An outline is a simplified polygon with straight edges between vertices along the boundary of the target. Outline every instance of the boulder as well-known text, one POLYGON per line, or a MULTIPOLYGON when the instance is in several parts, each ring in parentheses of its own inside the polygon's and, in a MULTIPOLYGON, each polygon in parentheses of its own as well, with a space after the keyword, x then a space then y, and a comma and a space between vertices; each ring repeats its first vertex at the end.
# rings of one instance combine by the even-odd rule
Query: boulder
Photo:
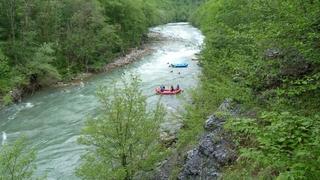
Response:
POLYGON ((271 48, 267 49, 264 53, 264 57, 267 59, 275 59, 283 57, 283 54, 280 49, 276 48, 271 48))
POLYGON ((202 169, 201 162, 202 161, 198 149, 194 149, 187 152, 187 157, 185 163, 183 167, 183 171, 180 174, 178 178, 179 179, 183 180, 186 179, 194 179, 199 176, 202 169))
POLYGON ((205 121, 204 128, 205 130, 209 131, 215 129, 217 127, 216 124, 218 118, 214 115, 212 115, 205 121))
POLYGON ((223 140, 222 139, 215 147, 215 149, 212 155, 213 155, 217 162, 220 166, 224 166, 227 165, 236 160, 236 151, 229 147, 232 146, 230 143, 223 140))
POLYGON ((222 104, 218 107, 218 111, 229 113, 230 115, 235 116, 239 114, 240 113, 240 109, 238 105, 237 106, 231 98, 228 98, 224 100, 222 104))
POLYGON ((171 146, 176 142, 177 138, 175 134, 173 134, 166 132, 161 132, 160 135, 160 140, 163 145, 167 147, 170 147, 171 146))
POLYGON ((200 153, 204 155, 209 157, 209 156, 213 157, 212 156, 215 150, 215 145, 212 140, 213 139, 212 134, 210 134, 205 136, 204 136, 201 140, 199 144, 199 148, 198 148, 200 153))
MULTIPOLYGON (((186 158, 181 172, 178 179, 184 180, 185 179, 218 179, 220 176, 220 172, 223 167, 224 166, 233 162, 236 158, 236 154, 232 142, 227 140, 228 139, 225 135, 223 129, 224 119, 218 118, 213 113, 207 120, 204 125, 206 131, 204 135, 200 138, 198 146, 191 150, 187 152, 186 158)), ((230 110, 230 101, 225 101, 220 108, 224 110, 230 110)))
MULTIPOLYGON (((223 127, 225 120, 224 118, 219 118, 217 115, 213 114, 204 122, 204 127, 205 131, 203 135, 200 139, 198 145, 191 150, 187 151, 187 153, 183 156, 176 154, 176 156, 180 158, 171 158, 163 164, 154 179, 167 179, 172 172, 173 169, 169 167, 174 167, 173 162, 178 163, 182 167, 180 172, 177 179, 184 180, 190 180, 188 179, 197 180, 207 179, 214 180, 218 179, 221 175, 220 173, 224 166, 229 164, 233 162, 236 158, 236 152, 234 149, 234 145, 226 133, 224 132, 223 127)), ((219 112, 228 112, 233 115, 237 115, 240 111, 238 106, 233 103, 231 99, 227 99, 219 106, 219 112)), ((176 141, 176 137, 167 132, 163 132, 161 135, 162 142, 166 145, 171 144, 176 141)))

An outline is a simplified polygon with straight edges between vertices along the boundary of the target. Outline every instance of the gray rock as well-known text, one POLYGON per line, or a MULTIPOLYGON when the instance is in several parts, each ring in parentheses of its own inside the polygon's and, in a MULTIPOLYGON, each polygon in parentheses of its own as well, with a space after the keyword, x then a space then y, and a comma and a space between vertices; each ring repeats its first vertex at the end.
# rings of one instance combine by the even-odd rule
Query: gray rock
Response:
POLYGON ((167 132, 161 132, 160 135, 160 139, 161 143, 167 147, 169 147, 175 143, 177 139, 176 134, 172 134, 167 132))
POLYGON ((200 174, 201 160, 201 158, 198 149, 194 149, 188 152, 187 153, 187 158, 185 166, 185 170, 184 171, 186 175, 192 175, 190 176, 198 175, 200 174))
POLYGON ((213 158, 208 158, 204 156, 199 152, 197 148, 195 148, 187 153, 187 156, 186 161, 183 167, 183 171, 179 174, 178 179, 183 180, 200 180, 204 179, 204 180, 208 179, 213 180, 218 179, 218 178, 220 174, 215 165, 216 163, 213 158))
POLYGON ((215 115, 211 115, 205 122, 204 129, 208 131, 212 130, 216 128, 217 117, 215 115))
POLYGON ((227 99, 226 98, 220 106, 219 105, 218 111, 219 111, 223 112, 228 113, 233 116, 237 116, 240 112, 240 109, 238 105, 235 105, 235 104, 232 99, 228 98, 227 99))
POLYGON ((214 150, 213 155, 218 163, 221 165, 219 166, 224 166, 231 163, 232 162, 236 159, 236 154, 234 150, 230 148, 230 143, 222 141, 217 145, 215 147, 215 152, 214 150))
POLYGON ((224 100, 222 104, 218 107, 218 111, 222 111, 225 112, 226 111, 230 111, 230 110, 232 106, 231 107, 232 99, 228 98, 224 100))
MULTIPOLYGON (((205 121, 204 128, 206 131, 204 135, 200 138, 198 146, 193 149, 187 153, 187 157, 184 163, 182 171, 179 175, 179 179, 183 180, 186 179, 218 179, 220 176, 220 172, 223 167, 224 166, 233 162, 236 158, 236 154, 232 142, 228 141, 228 137, 224 134, 223 126, 225 122, 225 118, 219 118, 213 114, 205 121)), ((239 113, 239 111, 232 103, 232 99, 227 99, 219 106, 219 111, 230 113, 231 115, 235 115, 239 113)))
POLYGON ((236 159, 236 154, 231 143, 227 141, 222 138, 216 137, 214 136, 221 136, 217 134, 209 134, 201 138, 198 148, 199 153, 205 157, 214 158, 219 164, 219 165, 223 166, 230 163, 231 162, 236 159))
POLYGON ((280 58, 284 55, 283 54, 280 49, 276 48, 270 48, 266 50, 264 54, 264 57, 267 59, 273 59, 280 58))
POLYGON ((209 156, 213 157, 212 156, 215 150, 215 146, 212 140, 213 136, 209 134, 202 138, 201 139, 199 144, 199 148, 198 148, 200 153, 204 155, 209 157, 209 156))
MULTIPOLYGON (((225 118, 220 118, 214 114, 205 121, 204 128, 206 130, 202 137, 200 138, 199 143, 196 147, 186 153, 183 160, 180 155, 177 154, 179 163, 182 167, 177 179, 184 180, 214 180, 218 179, 221 175, 220 173, 223 167, 224 166, 233 162, 236 158, 236 153, 234 149, 234 145, 227 139, 230 139, 223 129, 223 126, 225 122, 225 118)), ((174 161, 178 162, 174 158, 170 158, 169 161, 165 162, 159 172, 155 179, 164 179, 168 178, 173 166, 170 166, 170 162, 174 161)), ((239 109, 233 104, 231 99, 226 99, 219 108, 219 111, 229 112, 230 114, 235 115, 239 113, 239 109)), ((167 134, 162 134, 163 139, 169 139, 167 134)))

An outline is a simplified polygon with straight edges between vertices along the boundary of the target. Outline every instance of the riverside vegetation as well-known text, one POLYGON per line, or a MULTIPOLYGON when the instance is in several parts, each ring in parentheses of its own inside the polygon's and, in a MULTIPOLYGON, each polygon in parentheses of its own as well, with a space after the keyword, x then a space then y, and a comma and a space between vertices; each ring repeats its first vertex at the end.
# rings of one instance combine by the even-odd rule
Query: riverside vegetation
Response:
MULTIPOLYGON (((200 0, 146 0, 92 0, 88 1, 80 0, 51 0, 47 1, 37 0, 0 0, 0 105, 7 104, 17 101, 23 96, 41 88, 54 84, 58 81, 68 81, 81 72, 92 72, 99 71, 104 65, 112 62, 116 57, 125 55, 132 48, 140 47, 146 40, 146 36, 149 27, 169 22, 185 21, 188 14, 199 4, 200 0)), ((23 140, 5 142, 0 151, 1 162, 9 161, 0 166, 1 175, 1 179, 31 179, 35 167, 34 161, 36 152, 30 148, 23 140), (29 159, 21 155, 30 153, 29 159)), ((152 163, 148 168, 146 164, 140 163, 139 157, 133 157, 129 153, 127 163, 120 163, 118 171, 112 174, 116 177, 130 178, 143 166, 142 170, 152 168, 152 163)), ((90 176, 79 170, 78 175, 84 178, 90 176)), ((132 150, 131 145, 128 152, 137 152, 132 150)), ((114 159, 114 165, 120 162, 114 159)), ((106 169, 107 173, 115 169, 106 169)), ((84 138, 80 143, 85 143, 84 138)), ((157 128, 157 122, 153 125, 157 128)), ((136 124, 141 125, 144 121, 136 124)), ((146 112, 145 116, 151 114, 146 112)), ((98 159, 100 154, 96 154, 98 159)))
POLYGON ((196 1, 186 0, 146 0, 92 0, 88 1, 84 0, 51 0, 47 1, 37 0, 30 0, 26 1, 18 0, 0 0, 0 7, 0 104, 7 104, 20 99, 24 94, 32 92, 42 87, 54 84, 59 80, 69 80, 80 72, 97 71, 106 64, 111 62, 115 57, 123 55, 131 48, 140 46, 146 38, 148 27, 173 21, 185 20, 186 15, 180 14, 188 14, 189 10, 196 1))
MULTIPOLYGON (((288 1, 276 0, 207 0, 191 17, 191 21, 202 30, 206 37, 205 46, 201 54, 201 62, 203 72, 201 85, 193 95, 194 104, 186 108, 184 126, 179 135, 177 145, 178 150, 183 150, 195 144, 203 130, 202 123, 226 98, 230 99, 241 108, 241 114, 237 117, 228 117, 225 127, 234 138, 234 142, 238 148, 238 160, 223 171, 223 179, 315 179, 319 176, 320 134, 319 130, 320 84, 319 62, 320 56, 320 0, 295 0, 288 1)), ((5 95, 14 87, 24 86, 47 79, 67 78, 78 72, 94 69, 112 57, 124 52, 130 47, 140 44, 147 26, 176 19, 183 20, 190 10, 179 7, 179 11, 174 11, 169 1, 148 1, 147 5, 142 1, 88 1, 48 1, 25 1, 11 0, 1 2, 1 47, 0 65, 1 79, 0 90, 6 102, 9 98, 5 95), (146 11, 155 16, 146 15, 146 11), (29 2, 39 3, 37 6, 29 2), (88 21, 79 21, 84 18, 88 21), (133 36, 132 32, 138 32, 133 36)), ((118 158, 128 152, 124 145, 121 151, 115 151, 112 167, 102 172, 106 173, 116 167, 111 174, 119 178, 130 179, 134 173, 154 165, 153 161, 146 166, 142 161, 143 157, 132 156, 124 161, 118 158)), ((81 140, 83 144, 100 143, 100 135, 89 129, 105 121, 101 118, 96 125, 89 122, 84 132, 96 141, 81 140)), ((82 165, 77 175, 84 178, 105 176, 94 171, 82 171, 82 165)), ((96 158, 108 154, 109 148, 102 150, 98 147, 93 154, 89 154, 85 159, 96 158)), ((197 1, 189 1, 191 7, 196 7, 197 1)), ((100 165, 111 166, 102 162, 100 165)), ((174 174, 179 170, 174 169, 174 174)), ((177 1, 181 5, 183 1, 177 1)))
POLYGON ((120 87, 116 83, 110 87, 101 87, 98 91, 98 96, 102 105, 102 113, 99 118, 90 120, 86 124, 83 130, 83 135, 79 140, 80 144, 88 145, 90 151, 82 157, 83 163, 77 171, 77 175, 84 179, 132 179, 138 171, 148 170, 152 169, 159 158, 164 156, 165 152, 159 143, 157 134, 160 134, 160 124, 163 120, 165 113, 164 108, 159 104, 152 110, 148 110, 146 101, 146 97, 142 95, 138 77, 131 76, 130 82, 123 80, 120 87))
POLYGON ((30 149, 28 146, 26 137, 21 137, 12 144, 10 145, 6 144, 2 144, 0 154, 0 179, 3 180, 12 179, 10 180, 21 179, 30 179, 36 167, 34 163, 33 162, 36 156, 36 153, 34 149, 30 149))
POLYGON ((194 98, 195 104, 187 114, 186 127, 180 134, 180 145, 184 146, 202 132, 202 123, 206 116, 210 114, 227 98, 231 98, 234 102, 242 107, 242 114, 236 118, 229 118, 224 128, 234 135, 234 141, 238 148, 238 159, 235 164, 225 169, 222 179, 318 179, 320 172, 319 166, 320 144, 320 115, 319 111, 320 103, 320 43, 320 1, 311 0, 307 1, 291 0, 292 1, 272 0, 209 0, 198 9, 190 20, 201 29, 206 37, 205 47, 201 55, 203 69, 202 84, 194 98))

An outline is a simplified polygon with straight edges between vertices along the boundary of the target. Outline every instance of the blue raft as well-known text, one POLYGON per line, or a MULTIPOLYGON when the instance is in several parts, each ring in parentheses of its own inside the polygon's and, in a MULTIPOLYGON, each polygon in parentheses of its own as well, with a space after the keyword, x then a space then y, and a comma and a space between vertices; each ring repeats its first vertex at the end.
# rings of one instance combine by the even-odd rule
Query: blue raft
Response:
POLYGON ((170 64, 170 67, 177 68, 184 68, 188 67, 188 64, 186 63, 183 63, 179 64, 170 64))

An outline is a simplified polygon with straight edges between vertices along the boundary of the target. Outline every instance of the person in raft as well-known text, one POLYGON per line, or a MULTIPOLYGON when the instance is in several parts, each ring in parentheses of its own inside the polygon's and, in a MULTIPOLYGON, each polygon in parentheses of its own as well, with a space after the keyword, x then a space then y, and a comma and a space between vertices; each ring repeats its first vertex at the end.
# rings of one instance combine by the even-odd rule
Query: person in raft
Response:
POLYGON ((160 86, 160 90, 162 93, 165 89, 165 86, 161 85, 160 86))
POLYGON ((180 88, 178 83, 177 86, 176 90, 179 90, 180 88))
POLYGON ((174 88, 172 84, 171 87, 171 91, 174 91, 174 88))

